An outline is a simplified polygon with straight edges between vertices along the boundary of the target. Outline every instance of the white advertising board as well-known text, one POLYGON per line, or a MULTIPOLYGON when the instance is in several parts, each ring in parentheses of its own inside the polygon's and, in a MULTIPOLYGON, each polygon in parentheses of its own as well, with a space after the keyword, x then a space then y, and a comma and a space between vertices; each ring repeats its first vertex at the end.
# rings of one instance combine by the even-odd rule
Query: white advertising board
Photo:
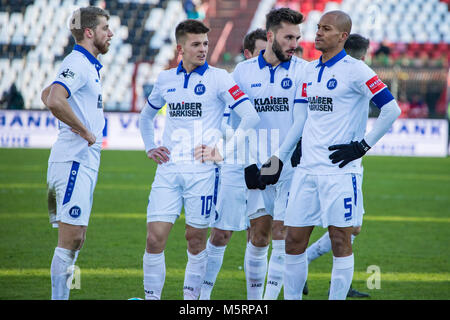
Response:
MULTIPOLYGON (((419 156, 444 157, 448 155, 448 121, 440 119, 398 119, 387 134, 367 153, 371 155, 419 156)), ((58 121, 49 111, 5 110, 0 110, 0 148, 50 148, 56 140, 58 132, 58 121)), ((104 132, 104 149, 123 150, 143 150, 144 146, 139 129, 139 113, 121 113, 105 112, 106 125, 104 132)), ((160 145, 165 121, 165 116, 158 116, 154 119, 155 131, 155 144, 160 145)), ((370 131, 376 119, 370 118, 366 129, 370 131)))

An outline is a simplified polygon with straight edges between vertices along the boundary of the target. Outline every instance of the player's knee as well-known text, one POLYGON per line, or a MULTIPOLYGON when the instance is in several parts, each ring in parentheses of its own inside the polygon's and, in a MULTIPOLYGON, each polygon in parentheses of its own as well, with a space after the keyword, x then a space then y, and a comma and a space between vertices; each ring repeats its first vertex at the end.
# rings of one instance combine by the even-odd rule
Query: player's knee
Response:
POLYGON ((355 236, 359 235, 361 231, 361 227, 359 225, 358 227, 354 227, 353 230, 352 234, 355 236))
POLYGON ((285 250, 287 254, 300 254, 306 251, 307 245, 309 243, 302 238, 293 237, 295 236, 288 234, 286 235, 285 244, 285 250))
POLYGON ((161 252, 164 248, 164 244, 163 237, 156 235, 158 234, 153 233, 149 233, 147 236, 146 244, 147 250, 148 252, 153 253, 157 253, 161 252))
POLYGON ((186 232, 186 236, 188 251, 192 254, 196 255, 202 251, 206 248, 206 240, 202 235, 195 233, 190 232, 186 232))
POLYGON ((213 229, 210 236, 210 242, 215 246, 223 246, 227 245, 231 237, 232 233, 232 231, 222 230, 217 229, 213 229))
POLYGON ((71 250, 81 250, 82 247, 84 243, 85 239, 85 235, 83 234, 78 234, 80 235, 75 235, 71 240, 71 246, 70 244, 71 250))
POLYGON ((329 234, 332 246, 333 254, 336 256, 344 256, 350 254, 352 250, 351 246, 350 235, 349 235, 345 232, 341 230, 333 229, 334 230, 329 229, 329 234))
POLYGON ((260 231, 259 231, 252 234, 251 239, 252 244, 258 247, 264 247, 269 245, 270 239, 270 232, 260 231))

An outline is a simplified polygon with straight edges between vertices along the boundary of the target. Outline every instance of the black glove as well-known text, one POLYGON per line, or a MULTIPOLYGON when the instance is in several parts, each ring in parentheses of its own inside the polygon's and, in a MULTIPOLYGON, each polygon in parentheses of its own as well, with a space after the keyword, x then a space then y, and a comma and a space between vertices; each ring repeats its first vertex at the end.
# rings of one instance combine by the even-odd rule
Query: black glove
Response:
POLYGON ((298 142, 296 147, 291 157, 291 163, 292 167, 296 167, 300 162, 300 161, 302 154, 301 147, 301 143, 302 139, 300 138, 299 142, 298 142))
POLYGON ((337 150, 329 156, 333 164, 340 162, 339 167, 342 168, 350 162, 357 159, 362 157, 371 147, 366 143, 364 139, 360 142, 354 141, 348 144, 333 145, 328 148, 330 151, 337 150))
POLYGON ((260 171, 257 166, 256 164, 252 164, 244 169, 245 175, 245 181, 248 189, 258 189, 263 190, 265 189, 265 185, 263 184, 259 178, 260 171))
POLYGON ((277 157, 276 156, 272 156, 261 168, 259 175, 259 179, 263 184, 268 185, 272 185, 277 183, 281 174, 283 166, 283 162, 277 157))

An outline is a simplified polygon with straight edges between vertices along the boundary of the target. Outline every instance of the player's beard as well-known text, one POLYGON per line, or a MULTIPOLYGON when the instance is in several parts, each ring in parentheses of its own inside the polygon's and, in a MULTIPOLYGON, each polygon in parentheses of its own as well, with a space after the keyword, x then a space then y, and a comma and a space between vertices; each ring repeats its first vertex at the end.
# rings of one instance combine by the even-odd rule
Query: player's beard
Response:
POLYGON ((94 45, 101 54, 106 54, 108 52, 109 48, 109 47, 106 40, 103 44, 96 36, 94 39, 94 45))
POLYGON ((272 50, 280 62, 285 62, 291 60, 291 58, 290 56, 286 57, 284 54, 282 49, 275 37, 272 46, 272 50))

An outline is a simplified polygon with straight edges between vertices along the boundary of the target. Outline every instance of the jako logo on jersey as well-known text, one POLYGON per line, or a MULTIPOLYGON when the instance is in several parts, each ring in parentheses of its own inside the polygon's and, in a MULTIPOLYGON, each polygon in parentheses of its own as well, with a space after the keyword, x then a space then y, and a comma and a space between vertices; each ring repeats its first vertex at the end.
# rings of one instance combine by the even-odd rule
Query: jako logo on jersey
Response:
POLYGON ((194 89, 194 93, 198 95, 201 95, 205 93, 206 89, 205 85, 204 85, 200 83, 196 85, 194 89))
POLYGON ((232 97, 233 97, 235 101, 244 95, 244 92, 242 92, 238 85, 236 85, 234 86, 228 90, 232 97))
POLYGON ((284 89, 288 89, 292 87, 292 80, 289 78, 284 78, 281 82, 281 87, 284 89))
POLYGON ((178 103, 169 103, 167 104, 169 111, 169 116, 172 117, 201 117, 202 115, 202 104, 198 102, 188 103, 189 102, 185 102, 178 103))
POLYGON ((333 102, 332 98, 328 97, 319 97, 315 96, 317 97, 308 97, 308 104, 310 111, 321 111, 332 112, 333 110, 333 102))
POLYGON ((69 211, 69 215, 73 218, 79 218, 81 214, 81 210, 80 207, 76 206, 73 206, 69 211))
POLYGON ((369 88, 372 94, 374 94, 382 89, 386 87, 386 85, 379 79, 377 75, 376 75, 366 82, 367 87, 369 88))
POLYGON ((257 112, 280 112, 289 111, 289 99, 285 97, 271 97, 269 98, 260 98, 254 99, 254 106, 257 112))
POLYGON ((330 90, 332 90, 336 88, 337 86, 337 80, 334 78, 330 78, 332 79, 328 80, 327 84, 327 88, 330 90))
POLYGON ((176 88, 171 88, 167 90, 167 93, 174 92, 176 91, 176 88))
POLYGON ((251 88, 257 87, 261 87, 261 83, 253 83, 255 84, 251 84, 251 88))

